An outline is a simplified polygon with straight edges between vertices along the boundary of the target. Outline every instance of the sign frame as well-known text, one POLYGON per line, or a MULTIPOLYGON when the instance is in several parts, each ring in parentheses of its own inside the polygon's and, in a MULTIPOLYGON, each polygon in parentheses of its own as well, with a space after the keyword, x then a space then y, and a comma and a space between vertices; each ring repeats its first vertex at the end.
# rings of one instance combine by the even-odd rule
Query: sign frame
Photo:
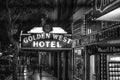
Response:
MULTIPOLYGON (((21 49, 25 49, 26 50, 26 49, 35 49, 35 50, 71 50, 72 49, 72 36, 70 34, 55 34, 55 33, 32 33, 32 34, 23 34, 20 36, 20 47, 21 49), (31 46, 31 47, 27 47, 27 46, 23 45, 23 38, 25 38, 23 36, 32 36, 32 35, 37 35, 37 34, 49 34, 51 35, 48 39, 38 39, 38 41, 41 41, 42 40, 42 41, 47 41, 50 40, 52 42, 53 40, 54 44, 56 44, 55 41, 58 42, 59 44, 63 44, 62 46, 55 47, 53 46, 53 47, 49 47, 47 46, 47 47, 41 47, 39 46, 39 47, 33 47, 31 46), (53 35, 59 35, 59 36, 63 36, 64 37, 58 40, 57 39, 55 40, 55 39, 52 40, 51 36, 53 36, 53 35), (65 39, 69 39, 69 44, 67 45, 67 42, 65 43, 65 39), (62 43, 62 41, 61 42, 59 40, 62 40, 64 38, 64 43, 62 43), (69 38, 70 37, 70 38, 69 38), (50 39, 49 38, 50 38, 50 39), (67 47, 68 46, 68 47, 67 47)), ((51 43, 49 42, 49 46, 51 43)), ((36 41, 36 40, 33 40, 33 41, 36 41)), ((32 41, 31 42, 32 43, 32 41)), ((40 43, 39 43, 40 44, 40 43)), ((48 45, 48 44, 47 44, 48 45)))

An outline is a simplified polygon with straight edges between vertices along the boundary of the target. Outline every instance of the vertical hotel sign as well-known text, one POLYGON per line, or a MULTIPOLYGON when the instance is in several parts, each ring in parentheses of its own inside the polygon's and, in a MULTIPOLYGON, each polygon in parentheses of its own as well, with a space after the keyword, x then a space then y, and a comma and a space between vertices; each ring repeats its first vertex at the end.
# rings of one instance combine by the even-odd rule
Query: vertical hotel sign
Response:
POLYGON ((93 13, 93 17, 96 18, 97 18, 115 9, 119 7, 120 7, 120 0, 94 0, 94 4, 93 13))
POLYGON ((72 48, 72 41, 71 36, 70 36, 63 34, 59 34, 45 33, 39 33, 37 34, 31 34, 21 35, 21 48, 24 49, 61 49, 65 48, 70 49, 72 48))

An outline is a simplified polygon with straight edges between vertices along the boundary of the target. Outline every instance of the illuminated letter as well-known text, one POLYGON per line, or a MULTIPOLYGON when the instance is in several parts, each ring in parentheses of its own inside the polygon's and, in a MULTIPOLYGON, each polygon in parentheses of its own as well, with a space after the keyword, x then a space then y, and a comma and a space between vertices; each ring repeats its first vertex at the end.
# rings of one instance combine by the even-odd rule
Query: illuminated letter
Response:
POLYGON ((49 47, 50 43, 50 41, 46 41, 46 47, 49 47))
POLYGON ((38 41, 36 42, 37 41, 33 41, 33 47, 38 47, 38 41))
POLYGON ((33 40, 37 40, 36 39, 34 35, 32 36, 33 40))
POLYGON ((53 34, 53 39, 57 39, 58 37, 58 35, 53 34))
POLYGON ((33 40, 32 36, 28 36, 28 40, 31 41, 33 40))
POLYGON ((42 34, 41 35, 42 39, 45 39, 45 33, 44 33, 42 34))
POLYGON ((67 42, 67 37, 64 37, 63 40, 63 42, 67 42))
POLYGON ((50 38, 50 33, 46 33, 46 38, 50 38))
POLYGON ((73 40, 69 39, 68 39, 67 43, 70 44, 70 42, 73 40))
POLYGON ((37 34, 37 39, 40 39, 41 38, 41 34, 37 34))
POLYGON ((60 45, 60 42, 57 42, 57 47, 59 48, 63 47, 60 45))
POLYGON ((62 41, 62 37, 64 36, 60 35, 59 36, 59 40, 62 41))
POLYGON ((51 43, 51 47, 55 47, 55 41, 52 41, 51 43))
POLYGON ((46 46, 45 45, 45 44, 42 40, 40 43, 39 41, 39 46, 42 47, 46 46))
POLYGON ((23 40, 24 43, 28 43, 28 40, 26 36, 23 40))

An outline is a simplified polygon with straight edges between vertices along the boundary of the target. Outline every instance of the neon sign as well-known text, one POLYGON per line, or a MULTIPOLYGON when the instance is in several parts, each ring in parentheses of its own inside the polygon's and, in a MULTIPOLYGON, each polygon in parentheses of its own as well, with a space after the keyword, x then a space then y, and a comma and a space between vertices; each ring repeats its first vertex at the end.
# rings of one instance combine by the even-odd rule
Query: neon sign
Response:
POLYGON ((102 13, 103 12, 117 3, 120 2, 120 0, 96 0, 95 2, 95 6, 96 10, 101 12, 102 13))
POLYGON ((71 48, 72 44, 72 41, 71 36, 67 36, 62 34, 58 34, 44 33, 40 33, 38 34, 34 34, 26 35, 22 35, 21 38, 22 39, 21 42, 21 47, 24 48, 71 48))

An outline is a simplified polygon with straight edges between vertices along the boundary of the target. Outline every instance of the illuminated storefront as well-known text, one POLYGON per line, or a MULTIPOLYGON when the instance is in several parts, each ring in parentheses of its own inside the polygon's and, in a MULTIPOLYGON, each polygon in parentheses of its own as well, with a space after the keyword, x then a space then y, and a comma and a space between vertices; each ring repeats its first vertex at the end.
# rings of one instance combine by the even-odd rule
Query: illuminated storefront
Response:
POLYGON ((92 11, 87 14, 86 15, 86 29, 87 27, 90 31, 91 30, 90 34, 87 34, 85 37, 81 38, 81 45, 87 46, 86 47, 86 75, 88 79, 85 80, 118 80, 120 79, 119 72, 120 72, 119 67, 120 45, 120 21, 120 14, 119 7, 120 9, 119 3, 120 5, 120 0, 94 0, 94 6, 92 11), (98 22, 99 24, 97 25, 94 23, 98 22), (92 27, 99 27, 98 29, 92 27), (93 24, 94 26, 90 25, 93 24))

